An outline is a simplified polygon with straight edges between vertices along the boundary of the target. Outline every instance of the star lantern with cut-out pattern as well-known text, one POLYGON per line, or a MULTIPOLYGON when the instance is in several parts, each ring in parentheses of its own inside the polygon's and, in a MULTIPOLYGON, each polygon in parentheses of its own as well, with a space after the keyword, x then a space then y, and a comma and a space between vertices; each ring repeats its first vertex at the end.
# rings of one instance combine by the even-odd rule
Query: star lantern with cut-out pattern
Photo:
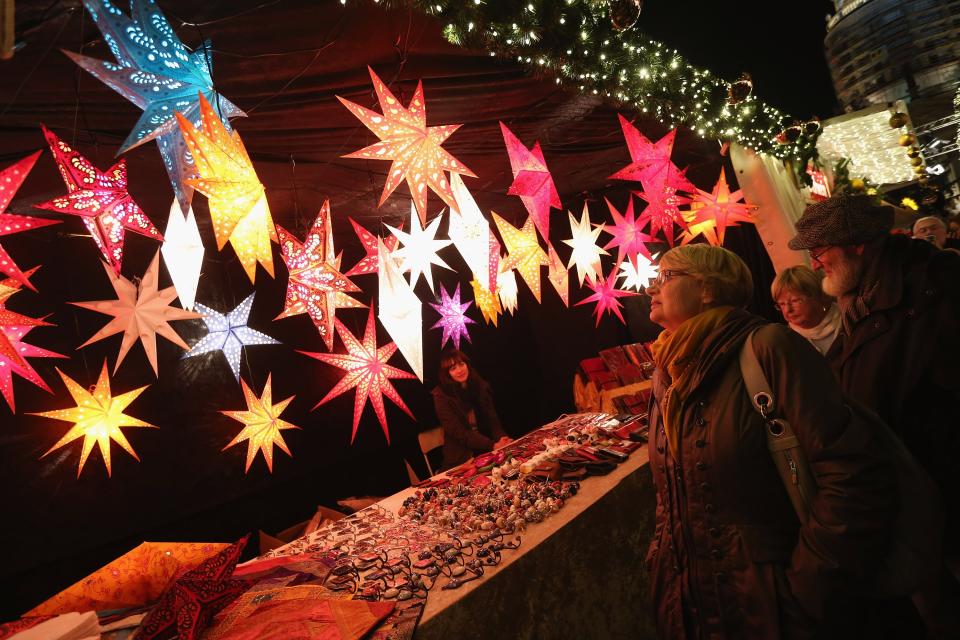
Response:
MULTIPOLYGON (((348 277, 356 275, 371 274, 377 274, 379 257, 378 248, 378 237, 351 218, 348 218, 366 253, 365 257, 344 274, 348 277)), ((400 240, 392 234, 389 237, 382 239, 388 251, 393 252, 397 247, 400 240)), ((403 224, 398 228, 403 230, 403 224)))
POLYGON ((105 172, 99 171, 91 162, 45 127, 40 125, 68 190, 67 194, 33 206, 38 208, 80 217, 106 261, 110 264, 116 274, 121 274, 125 234, 128 230, 162 242, 163 237, 127 191, 127 175, 125 159, 122 159, 105 172))
POLYGON ((499 316, 503 311, 499 297, 496 292, 492 292, 484 283, 473 279, 470 283, 474 293, 475 302, 486 324, 491 324, 498 327, 498 320, 499 316))
POLYGON ((418 83, 408 107, 404 107, 370 67, 368 68, 382 112, 378 113, 338 96, 339 101, 379 138, 379 142, 342 157, 392 161, 378 206, 383 204, 401 182, 406 180, 422 226, 427 224, 427 190, 433 190, 450 208, 456 205, 445 171, 475 177, 473 173, 440 145, 461 126, 455 125, 427 126, 425 104, 422 82, 418 83))
POLYGON ((330 210, 329 201, 325 200, 304 242, 300 242, 294 235, 282 227, 278 227, 282 255, 289 274, 283 311, 278 315, 276 319, 304 313, 308 314, 329 350, 333 348, 335 312, 337 308, 365 308, 364 304, 349 296, 346 292, 360 292, 359 288, 339 271, 339 259, 333 255, 330 210))
POLYGON ((114 441, 138 461, 138 456, 120 428, 137 427, 157 428, 156 426, 122 413, 149 385, 116 396, 112 396, 106 359, 104 361, 100 375, 92 391, 83 387, 61 371, 57 370, 77 406, 73 408, 29 414, 74 423, 73 427, 40 458, 83 437, 83 445, 77 475, 78 479, 94 445, 98 445, 109 477, 112 473, 110 441, 114 441))
POLYGON ((188 179, 184 182, 207 197, 218 251, 229 241, 242 265, 251 283, 255 282, 257 262, 274 278, 274 269, 271 242, 279 242, 267 201, 264 187, 257 175, 239 134, 235 131, 228 131, 207 99, 199 93, 200 127, 195 127, 191 121, 178 112, 176 117, 188 149, 196 164, 198 177, 188 179))
POLYGON ((587 281, 586 286, 591 289, 594 293, 577 303, 577 306, 584 305, 592 302, 596 304, 594 311, 596 319, 597 328, 604 313, 613 313, 622 323, 626 324, 621 312, 622 305, 619 301, 619 298, 634 296, 636 292, 619 290, 616 286, 617 274, 616 265, 607 277, 599 276, 595 282, 587 281))
MULTIPOLYGON (((60 223, 60 221, 15 214, 6 210, 42 152, 37 151, 0 171, 0 236, 9 235, 17 233, 60 223)), ((2 246, 0 246, 0 273, 17 280, 25 286, 35 291, 35 287, 30 283, 28 277, 22 272, 2 246)))
POLYGON ((528 216, 522 227, 518 229, 494 212, 491 213, 509 254, 502 262, 501 272, 515 268, 529 287, 538 303, 541 301, 541 266, 549 265, 549 260, 539 243, 532 217, 528 216))
POLYGON ((500 127, 508 153, 514 180, 508 189, 508 195, 519 196, 544 240, 549 241, 550 208, 562 209, 562 204, 551 175, 547 167, 539 141, 530 150, 500 121, 500 127))
POLYGON ((390 439, 383 396, 387 397, 409 416, 413 415, 393 385, 390 379, 416 379, 414 375, 387 363, 398 347, 392 342, 378 348, 373 306, 371 305, 362 341, 357 339, 340 320, 336 321, 337 330, 347 350, 346 354, 301 352, 300 353, 345 370, 346 374, 317 404, 314 409, 355 388, 353 424, 351 435, 351 445, 355 438, 365 404, 369 400, 379 421, 388 443, 390 439))
POLYGON ((440 284, 441 294, 440 304, 429 303, 431 307, 440 315, 440 319, 430 328, 434 329, 442 328, 442 336, 441 349, 446 345, 448 341, 452 341, 456 349, 460 349, 460 339, 465 338, 470 343, 470 336, 466 324, 476 324, 466 313, 472 302, 461 303, 460 284, 458 283, 452 296, 447 291, 444 286, 440 284))
POLYGON ((268 469, 272 474, 273 460, 273 449, 276 445, 290 457, 292 455, 280 431, 301 428, 280 418, 280 416, 295 396, 290 397, 275 404, 272 400, 271 375, 268 375, 261 397, 257 396, 241 378, 242 389, 247 406, 247 410, 223 410, 221 413, 242 423, 244 427, 223 449, 223 451, 241 442, 247 441, 247 453, 244 473, 248 473, 251 465, 258 451, 262 453, 268 469))
POLYGON ((649 225, 650 236, 655 237, 661 230, 668 245, 672 247, 675 243, 674 229, 678 226, 683 230, 687 230, 686 221, 679 207, 689 204, 691 200, 677 191, 676 183, 667 182, 655 182, 649 186, 645 185, 645 191, 634 193, 648 204, 638 218, 638 222, 649 225))

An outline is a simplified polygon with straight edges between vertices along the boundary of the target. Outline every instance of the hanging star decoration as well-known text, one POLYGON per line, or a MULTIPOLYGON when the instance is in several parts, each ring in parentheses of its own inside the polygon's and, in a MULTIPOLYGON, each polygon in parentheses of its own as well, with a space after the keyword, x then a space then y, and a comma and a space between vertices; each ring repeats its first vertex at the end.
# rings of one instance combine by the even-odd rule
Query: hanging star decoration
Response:
POLYGON ((247 473, 259 450, 262 454, 269 470, 272 474, 273 458, 273 447, 276 446, 292 457, 291 453, 280 431, 301 428, 279 418, 295 396, 273 404, 271 386, 271 375, 268 376, 262 395, 259 399, 242 378, 241 384, 248 410, 225 410, 221 413, 244 424, 244 428, 222 449, 225 450, 241 442, 247 441, 247 450, 245 473, 247 473))
POLYGON ((194 304, 205 251, 202 242, 192 206, 188 207, 186 218, 181 213, 178 205, 175 200, 172 205, 161 249, 161 253, 183 309, 192 311, 194 304))
POLYGON ((450 208, 448 235, 470 268, 474 278, 481 282, 490 290, 496 290, 496 278, 499 271, 499 245, 494 236, 488 222, 481 212, 472 195, 463 183, 459 175, 454 173, 451 177, 451 187, 457 206, 450 208))
POLYGON ((552 245, 548 244, 548 279, 551 283, 566 307, 569 307, 569 273, 568 268, 559 257, 552 245))
POLYGON ((616 288, 616 266, 605 279, 601 274, 595 282, 588 281, 587 285, 594 293, 578 303, 577 306, 587 304, 591 302, 595 303, 596 326, 598 327, 602 316, 613 312, 622 323, 626 324, 621 312, 622 304, 617 299, 637 295, 635 292, 625 291, 616 288))
POLYGON ((466 311, 472 305, 470 301, 461 303, 459 282, 452 297, 451 297, 441 283, 441 299, 439 304, 428 303, 440 315, 440 319, 430 328, 434 329, 442 328, 442 335, 441 350, 451 339, 456 349, 460 349, 460 337, 466 338, 467 342, 471 341, 466 324, 475 324, 475 321, 466 315, 466 311))
MULTIPOLYGON (((366 256, 344 274, 348 277, 356 275, 369 274, 376 274, 378 271, 378 246, 377 241, 378 237, 363 227, 351 218, 348 218, 363 247, 366 252, 366 256)), ((389 252, 393 252, 397 247, 399 239, 393 235, 384 239, 384 243, 389 252)), ((399 228, 403 229, 402 222, 399 228)))
MULTIPOLYGON (((32 357, 43 357, 64 358, 68 357, 57 353, 28 344, 22 341, 32 329, 38 326, 54 326, 43 320, 22 315, 6 309, 6 301, 21 289, 22 280, 14 278, 5 278, 0 283, 0 391, 13 413, 16 412, 12 375, 14 373, 51 394, 53 392, 25 358, 32 357)), ((34 268, 23 274, 24 279, 29 278, 38 268, 34 268)))
POLYGON ((425 279, 430 288, 431 292, 435 292, 431 265, 436 265, 448 269, 452 269, 435 253, 441 249, 451 244, 451 240, 437 240, 436 236, 441 218, 439 215, 423 228, 418 221, 415 209, 411 204, 411 232, 407 233, 389 225, 385 225, 394 237, 398 239, 401 247, 391 252, 394 259, 400 261, 400 271, 405 272, 410 272, 410 284, 413 288, 421 276, 425 279))
POLYGON ((158 290, 160 253, 157 252, 139 283, 132 282, 121 275, 114 274, 108 265, 104 266, 118 299, 86 302, 71 302, 76 306, 114 316, 112 320, 78 348, 84 347, 118 333, 124 334, 114 369, 114 376, 133 344, 139 339, 154 373, 158 377, 157 350, 156 338, 158 334, 185 350, 189 348, 169 324, 170 321, 201 318, 200 314, 170 306, 170 302, 177 298, 177 291, 173 286, 158 290))
POLYGON ((514 269, 508 269, 501 272, 498 277, 496 294, 499 298, 502 308, 513 316, 518 308, 518 299, 519 291, 516 279, 516 275, 514 269))
POLYGON ((740 222, 752 223, 751 211, 757 207, 744 203, 741 189, 731 193, 724 174, 721 170, 720 178, 711 193, 697 189, 692 202, 689 219, 691 226, 681 243, 686 244, 699 232, 714 246, 723 246, 726 229, 732 226, 739 226, 740 222))
POLYGON ((121 159, 106 172, 101 172, 82 156, 45 127, 41 125, 45 136, 68 189, 68 194, 34 206, 39 208, 80 217, 105 259, 117 275, 121 273, 125 232, 127 230, 161 241, 163 237, 128 193, 125 159, 121 159))
POLYGON ((635 263, 639 254, 650 259, 651 255, 645 243, 653 241, 651 237, 642 231, 643 225, 635 216, 632 197, 630 197, 625 213, 621 214, 611 202, 605 199, 609 210, 615 224, 607 228, 607 233, 613 236, 604 247, 604 249, 618 247, 617 264, 622 263, 626 258, 635 263))
POLYGON ((686 221, 679 207, 689 204, 691 200, 677 192, 675 185, 667 183, 658 183, 643 192, 636 192, 636 195, 648 203, 638 218, 638 222, 650 225, 649 231, 651 236, 656 236, 661 230, 669 246, 673 246, 675 242, 674 227, 679 226, 683 230, 687 230, 686 221))
POLYGON ((382 112, 378 113, 338 96, 338 100, 378 137, 381 141, 343 157, 393 161, 378 206, 383 204, 401 182, 406 180, 422 225, 427 225, 427 188, 432 189, 449 207, 455 207, 455 202, 444 171, 476 177, 470 170, 440 146, 460 125, 427 126, 422 82, 419 82, 408 107, 404 108, 369 66, 368 68, 382 112))
POLYGON ((200 129, 178 112, 176 117, 190 153, 194 159, 199 177, 188 179, 184 182, 207 197, 219 251, 229 241, 240 261, 251 283, 255 282, 256 266, 258 261, 272 278, 274 274, 271 241, 279 242, 270 212, 263 185, 259 179, 243 144, 237 132, 227 130, 206 98, 201 94, 199 98, 201 121, 200 129))
POLYGON ((116 59, 116 63, 63 51, 78 65, 142 110, 142 115, 118 151, 118 155, 151 140, 156 140, 177 199, 184 215, 189 210, 193 189, 184 181, 195 176, 195 167, 173 115, 179 111, 193 123, 199 122, 198 93, 217 105, 217 113, 221 114, 227 127, 229 118, 246 114, 215 91, 212 79, 210 41, 203 42, 199 50, 191 52, 185 47, 153 0, 132 0, 130 18, 108 0, 83 0, 87 9, 116 59))
POLYGON ((377 347, 374 311, 371 306, 362 343, 340 321, 336 320, 337 330, 347 350, 345 354, 300 352, 306 355, 345 370, 346 374, 313 409, 352 389, 356 389, 354 401, 354 414, 351 438, 351 445, 356 435, 361 415, 367 400, 372 405, 388 443, 390 439, 383 396, 385 395, 412 419, 413 415, 389 379, 415 379, 414 375, 386 363, 398 348, 393 342, 377 347))
POLYGON ((573 249, 566 269, 572 268, 576 264, 579 283, 582 287, 585 278, 595 281, 601 270, 601 256, 610 254, 596 244, 599 234, 605 230, 605 225, 599 224, 591 229, 588 206, 585 202, 582 215, 579 221, 574 218, 572 212, 568 212, 568 218, 572 235, 572 239, 562 241, 573 249))
POLYGON ((389 254, 381 241, 378 249, 381 257, 379 264, 379 301, 380 307, 378 318, 418 378, 423 382, 422 311, 422 303, 402 275, 393 256, 389 254))
POLYGON ((77 475, 78 479, 95 443, 99 447, 108 475, 112 476, 110 441, 114 441, 138 461, 138 456, 120 429, 124 427, 139 427, 158 428, 153 425, 122 413, 149 385, 112 397, 106 359, 97 382, 92 392, 80 385, 61 371, 57 370, 77 406, 72 408, 29 414, 69 422, 75 422, 74 426, 40 458, 80 438, 84 439, 77 475))
POLYGON ((228 314, 220 313, 200 303, 195 304, 208 330, 208 334, 194 345, 182 358, 188 358, 216 351, 222 351, 236 380, 240 382, 240 360, 242 348, 249 346, 279 344, 279 341, 247 326, 249 316, 256 293, 252 293, 228 314))
POLYGON ((640 181, 645 188, 658 182, 662 183, 666 179, 666 175, 675 172, 680 174, 674 177, 678 182, 678 189, 693 192, 695 188, 676 168, 671 158, 677 130, 672 130, 654 144, 622 116, 617 114, 625 137, 632 161, 628 166, 613 174, 608 178, 631 181, 640 181))
POLYGON ((658 265, 642 256, 638 256, 635 264, 629 261, 625 261, 619 264, 620 271, 617 278, 625 278, 621 285, 621 289, 633 289, 641 293, 648 286, 649 282, 657 277, 659 269, 658 265))
POLYGON ((543 239, 549 242, 549 217, 551 208, 561 209, 562 205, 552 177, 547 167, 539 142, 535 143, 532 149, 527 149, 519 139, 508 129, 504 123, 500 121, 500 126, 509 157, 514 180, 506 193, 519 196, 543 239))
POLYGON ((365 304, 345 294, 348 292, 360 292, 359 288, 339 271, 340 260, 333 255, 329 200, 324 202, 303 244, 283 227, 278 227, 282 255, 289 273, 284 309, 276 319, 304 313, 308 314, 329 350, 333 348, 335 312, 337 308, 365 308, 365 304))
MULTIPOLYGON (((59 221, 19 215, 8 212, 7 208, 18 190, 22 185, 27 175, 32 169, 42 152, 38 151, 24 158, 10 166, 0 171, 0 236, 8 235, 59 223, 59 221)), ((15 279, 32 290, 36 290, 2 246, 0 246, 0 273, 15 279)))
POLYGON ((480 311, 485 323, 498 326, 498 319, 503 310, 498 295, 485 286, 484 284, 473 279, 470 283, 474 293, 475 303, 480 311))
POLYGON ((502 271, 515 268, 529 287, 538 303, 541 301, 540 283, 541 279, 540 267, 549 264, 548 256, 541 247, 538 240, 532 217, 528 216, 524 224, 520 229, 516 228, 493 211, 493 218, 507 248, 508 255, 503 261, 502 271))

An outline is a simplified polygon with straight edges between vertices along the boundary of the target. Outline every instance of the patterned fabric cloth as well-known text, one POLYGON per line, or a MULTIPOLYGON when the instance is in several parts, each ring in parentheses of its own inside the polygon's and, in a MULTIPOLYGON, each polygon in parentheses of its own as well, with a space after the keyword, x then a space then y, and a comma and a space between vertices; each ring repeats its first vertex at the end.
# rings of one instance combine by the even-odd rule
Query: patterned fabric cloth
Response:
POLYGON ((800 250, 830 246, 843 246, 863 244, 883 237, 892 229, 894 221, 894 211, 892 207, 877 205, 871 196, 863 195, 839 195, 808 206, 795 226, 797 235, 787 243, 791 249, 800 250))

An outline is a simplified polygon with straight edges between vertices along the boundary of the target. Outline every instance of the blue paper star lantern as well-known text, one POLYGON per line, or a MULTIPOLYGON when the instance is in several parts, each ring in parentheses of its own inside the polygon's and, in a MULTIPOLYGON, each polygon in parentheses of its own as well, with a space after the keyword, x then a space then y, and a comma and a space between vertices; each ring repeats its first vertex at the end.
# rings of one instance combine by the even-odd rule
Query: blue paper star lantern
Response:
POLYGON ((448 341, 452 340, 456 348, 460 349, 460 338, 465 337, 469 343, 470 338, 466 324, 476 322, 468 317, 465 312, 471 306, 472 302, 461 303, 460 292, 460 287, 458 283, 454 293, 451 297, 441 283, 441 299, 440 304, 429 304, 442 317, 430 328, 434 329, 442 327, 443 331, 441 349, 445 346, 448 341))
POLYGON ((65 52, 76 63, 141 109, 143 113, 117 154, 122 153, 148 141, 156 139, 173 188, 184 215, 189 210, 193 189, 183 183, 188 178, 197 176, 174 114, 178 111, 197 126, 200 120, 198 93, 202 93, 216 108, 226 127, 230 117, 245 115, 239 108, 215 92, 212 77, 212 62, 207 41, 198 51, 191 52, 185 47, 153 0, 131 0, 131 17, 126 15, 108 0, 84 0, 84 4, 116 59, 116 63, 65 52))
POLYGON ((254 299, 255 293, 253 293, 226 315, 199 303, 195 304, 195 310, 200 313, 209 333, 184 354, 183 359, 215 351, 222 351, 228 362, 235 378, 239 383, 240 377, 240 358, 243 347, 258 345, 280 344, 278 340, 246 326, 254 299))

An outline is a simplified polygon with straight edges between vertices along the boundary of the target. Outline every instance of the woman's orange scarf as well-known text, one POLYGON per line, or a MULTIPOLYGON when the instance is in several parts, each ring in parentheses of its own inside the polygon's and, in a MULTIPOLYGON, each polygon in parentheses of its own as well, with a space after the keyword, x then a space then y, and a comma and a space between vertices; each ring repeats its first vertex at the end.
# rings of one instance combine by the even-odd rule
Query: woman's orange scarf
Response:
POLYGON ((733 309, 730 305, 708 309, 685 321, 673 332, 664 329, 651 347, 656 366, 669 375, 671 382, 663 398, 661 411, 663 424, 672 455, 676 455, 680 445, 680 420, 683 401, 689 394, 698 353, 705 339, 715 331, 733 309))

